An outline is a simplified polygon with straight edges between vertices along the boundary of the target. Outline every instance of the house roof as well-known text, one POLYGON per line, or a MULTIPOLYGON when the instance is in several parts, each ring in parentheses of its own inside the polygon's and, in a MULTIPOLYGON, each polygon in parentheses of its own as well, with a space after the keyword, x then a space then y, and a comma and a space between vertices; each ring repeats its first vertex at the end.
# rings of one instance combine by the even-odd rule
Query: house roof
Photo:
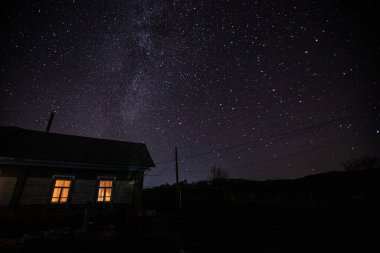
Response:
POLYGON ((78 136, 43 132, 30 130, 14 127, 8 127, 0 126, 0 157, 4 157, 11 158, 17 161, 28 161, 53 162, 77 164, 93 164, 99 166, 116 166, 127 167, 131 166, 147 168, 155 166, 153 161, 145 144, 141 143, 135 143, 78 136))

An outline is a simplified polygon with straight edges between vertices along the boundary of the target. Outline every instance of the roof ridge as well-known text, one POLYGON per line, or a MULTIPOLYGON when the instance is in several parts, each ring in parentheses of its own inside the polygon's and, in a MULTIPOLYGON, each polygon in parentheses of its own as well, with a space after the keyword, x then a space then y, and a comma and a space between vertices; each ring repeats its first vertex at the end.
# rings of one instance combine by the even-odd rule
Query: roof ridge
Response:
POLYGON ((0 129, 3 128, 13 129, 18 131, 31 132, 35 132, 33 133, 52 135, 63 136, 72 137, 89 139, 102 141, 111 142, 127 143, 134 144, 146 145, 145 143, 141 142, 123 141, 124 140, 109 139, 94 137, 79 135, 75 135, 63 133, 48 132, 36 130, 28 129, 15 126, 0 126, 0 129))
POLYGON ((15 157, 19 159, 46 160, 44 161, 53 160, 68 163, 78 163, 103 164, 129 166, 151 167, 155 166, 145 143, 127 142, 123 141, 97 138, 82 136, 54 133, 25 129, 17 127, 6 127, 0 126, 0 156, 15 157))

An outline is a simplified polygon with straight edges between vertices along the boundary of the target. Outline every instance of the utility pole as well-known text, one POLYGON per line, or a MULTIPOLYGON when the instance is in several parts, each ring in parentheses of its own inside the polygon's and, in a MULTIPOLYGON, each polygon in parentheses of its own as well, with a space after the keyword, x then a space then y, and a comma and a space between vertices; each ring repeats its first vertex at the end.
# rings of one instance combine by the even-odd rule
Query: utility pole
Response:
POLYGON ((50 130, 55 114, 55 112, 50 112, 50 114, 47 126, 45 132, 48 133, 50 132, 50 130))
POLYGON ((176 183, 177 187, 179 186, 179 182, 178 171, 178 156, 177 147, 175 147, 175 163, 176 179, 176 183))
POLYGON ((178 207, 180 211, 182 207, 182 202, 181 189, 179 183, 178 166, 178 156, 177 147, 175 147, 175 163, 176 179, 177 196, 178 198, 178 207))

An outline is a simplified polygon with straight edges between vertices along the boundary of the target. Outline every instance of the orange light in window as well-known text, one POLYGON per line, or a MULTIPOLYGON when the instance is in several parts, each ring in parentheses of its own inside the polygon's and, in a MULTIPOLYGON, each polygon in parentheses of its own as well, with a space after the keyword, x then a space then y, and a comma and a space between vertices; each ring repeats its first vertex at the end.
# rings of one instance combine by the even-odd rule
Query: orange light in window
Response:
POLYGON ((71 183, 71 181, 69 180, 56 180, 55 185, 55 187, 70 187, 71 183))
POLYGON ((112 180, 101 180, 99 183, 98 197, 97 200, 99 202, 109 202, 111 201, 112 189, 112 180))
POLYGON ((51 203, 66 203, 68 198, 71 182, 71 180, 56 180, 55 182, 53 191, 51 199, 51 203))
POLYGON ((107 181, 103 180, 101 181, 100 182, 100 187, 112 187, 112 183, 114 183, 112 181, 108 181, 107 179, 107 181))

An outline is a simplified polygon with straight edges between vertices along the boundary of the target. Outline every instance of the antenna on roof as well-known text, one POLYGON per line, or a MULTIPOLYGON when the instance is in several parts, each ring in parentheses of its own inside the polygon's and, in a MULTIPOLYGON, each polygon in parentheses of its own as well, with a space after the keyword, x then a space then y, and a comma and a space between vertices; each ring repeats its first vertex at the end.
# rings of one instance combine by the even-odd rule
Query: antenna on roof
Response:
POLYGON ((55 115, 55 112, 50 112, 50 114, 48 122, 46 129, 46 131, 44 132, 49 133, 51 126, 53 120, 55 115))

